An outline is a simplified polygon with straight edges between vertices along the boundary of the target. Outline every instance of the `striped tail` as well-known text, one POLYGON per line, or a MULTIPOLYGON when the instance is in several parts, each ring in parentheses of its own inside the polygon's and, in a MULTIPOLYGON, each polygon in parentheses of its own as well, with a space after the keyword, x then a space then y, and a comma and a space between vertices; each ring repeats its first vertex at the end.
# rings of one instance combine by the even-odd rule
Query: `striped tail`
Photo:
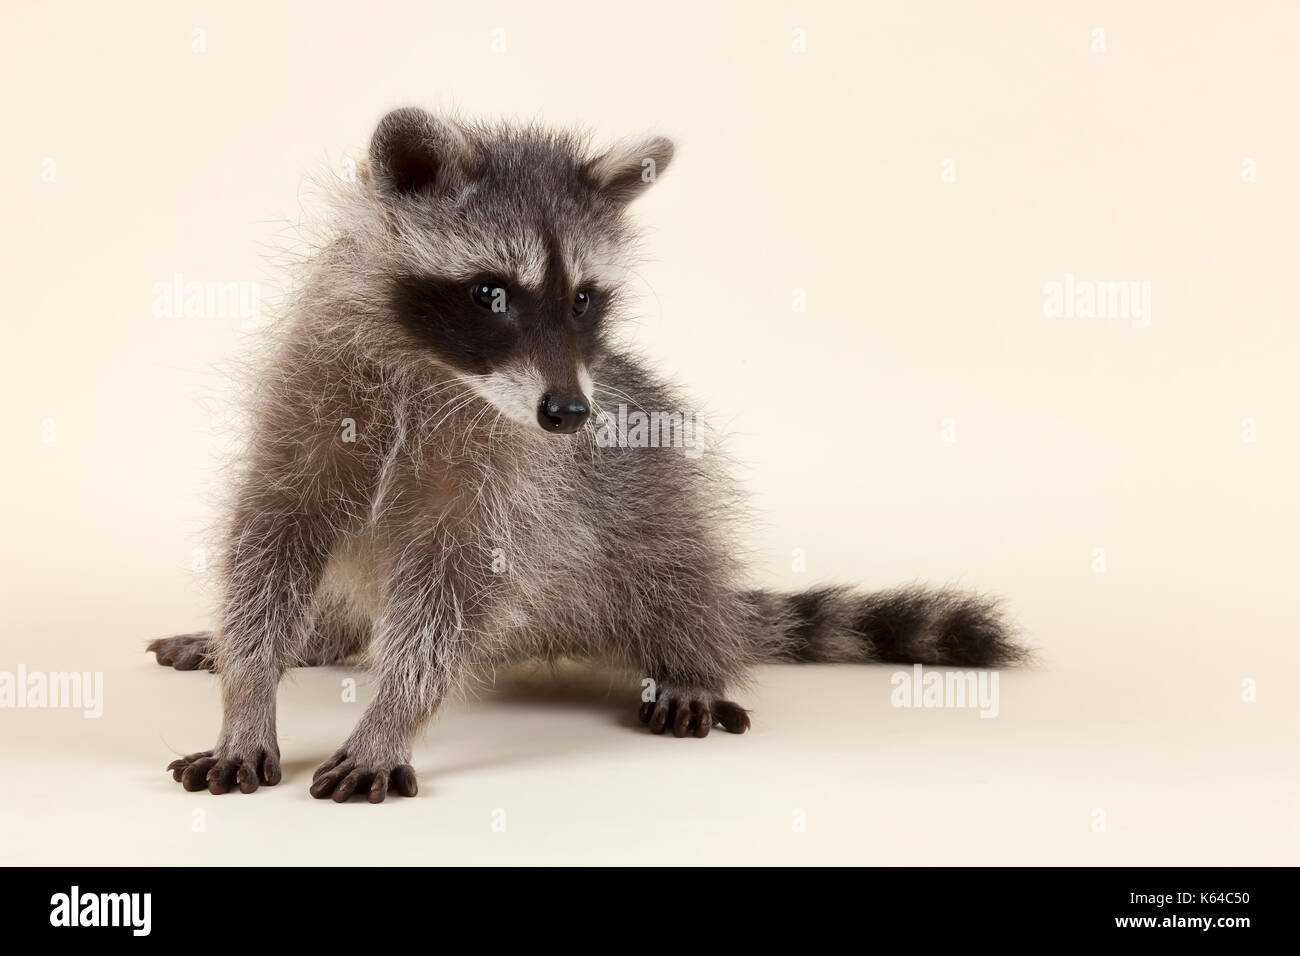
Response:
POLYGON ((1013 632, 992 601, 968 593, 915 586, 866 594, 834 586, 787 595, 755 590, 744 596, 757 613, 761 656, 768 662, 911 663, 945 666, 994 667, 1025 662, 1029 653, 1014 640, 1013 632))

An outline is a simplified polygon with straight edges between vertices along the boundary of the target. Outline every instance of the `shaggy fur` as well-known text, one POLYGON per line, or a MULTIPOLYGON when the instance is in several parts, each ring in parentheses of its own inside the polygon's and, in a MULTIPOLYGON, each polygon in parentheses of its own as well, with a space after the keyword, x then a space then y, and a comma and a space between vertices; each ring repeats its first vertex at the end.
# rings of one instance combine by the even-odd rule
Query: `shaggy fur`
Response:
POLYGON ((683 410, 688 405, 608 336, 634 240, 625 209, 671 162, 672 143, 654 136, 592 155, 578 137, 528 128, 470 126, 407 108, 382 119, 357 182, 342 186, 335 202, 335 237, 316 259, 260 382, 252 438, 228 517, 220 620, 215 632, 153 642, 160 663, 218 671, 225 719, 215 748, 174 762, 170 768, 187 789, 251 791, 281 779, 275 715, 276 684, 289 666, 341 661, 368 647, 376 690, 354 732, 315 775, 315 796, 415 794, 415 776, 408 762, 413 738, 449 694, 504 663, 571 658, 599 661, 653 680, 657 695, 640 712, 652 731, 703 737, 714 724, 743 733, 749 715, 724 697, 757 663, 780 661, 899 661, 993 667, 1021 657, 993 607, 979 598, 921 588, 866 595, 831 588, 788 597, 745 590, 731 530, 738 502, 718 456, 691 457, 678 448, 602 447, 592 419, 575 434, 552 434, 539 425, 537 407, 545 394, 562 394, 600 409, 683 410), (488 310, 469 290, 479 286, 501 295, 502 311, 488 310))

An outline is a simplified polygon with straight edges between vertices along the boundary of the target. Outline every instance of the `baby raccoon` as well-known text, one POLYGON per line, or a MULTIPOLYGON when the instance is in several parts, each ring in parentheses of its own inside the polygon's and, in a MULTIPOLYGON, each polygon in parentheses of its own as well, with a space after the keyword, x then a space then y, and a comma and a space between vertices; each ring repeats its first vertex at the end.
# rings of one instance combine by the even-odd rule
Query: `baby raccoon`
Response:
POLYGON ((970 595, 916 587, 865 595, 832 587, 787 596, 745 589, 732 528, 739 504, 718 455, 685 455, 679 443, 628 440, 629 409, 680 421, 681 397, 610 338, 634 239, 626 209, 670 165, 673 144, 655 135, 593 154, 574 136, 530 128, 471 126, 407 107, 382 118, 357 177, 336 196, 336 232, 310 268, 255 395, 253 434, 226 521, 220 619, 215 631, 152 641, 160 664, 216 670, 223 690, 223 725, 214 749, 180 758, 168 767, 187 790, 251 792, 281 779, 275 689, 287 667, 341 662, 367 649, 375 692, 352 734, 316 772, 310 792, 317 797, 416 795, 412 740, 450 693, 504 664, 565 658, 601 662, 654 682, 639 715, 652 732, 704 738, 715 724, 739 734, 751 726, 746 709, 724 696, 757 664, 768 662, 901 662, 980 667, 1013 663, 1023 656, 992 604, 970 595))

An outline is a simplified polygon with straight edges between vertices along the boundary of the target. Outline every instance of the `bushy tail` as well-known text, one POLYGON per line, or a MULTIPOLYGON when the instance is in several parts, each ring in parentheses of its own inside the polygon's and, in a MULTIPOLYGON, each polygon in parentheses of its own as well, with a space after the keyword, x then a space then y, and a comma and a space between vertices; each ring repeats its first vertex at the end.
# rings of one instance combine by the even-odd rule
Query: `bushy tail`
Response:
POLYGON ((1016 641, 994 602, 968 593, 915 586, 866 594, 835 586, 792 594, 752 591, 744 596, 758 613, 760 653, 769 662, 910 663, 945 666, 994 667, 1022 663, 1029 655, 1016 641))

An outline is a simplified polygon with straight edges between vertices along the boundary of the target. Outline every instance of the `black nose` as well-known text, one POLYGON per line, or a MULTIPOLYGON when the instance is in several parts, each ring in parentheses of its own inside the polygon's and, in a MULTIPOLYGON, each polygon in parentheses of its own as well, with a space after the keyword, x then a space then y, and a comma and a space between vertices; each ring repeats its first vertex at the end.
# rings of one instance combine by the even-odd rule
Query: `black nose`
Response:
POLYGON ((591 412, 586 399, 583 395, 569 396, 548 394, 542 398, 538 410, 538 422, 545 431, 559 433, 574 433, 585 423, 591 412))

